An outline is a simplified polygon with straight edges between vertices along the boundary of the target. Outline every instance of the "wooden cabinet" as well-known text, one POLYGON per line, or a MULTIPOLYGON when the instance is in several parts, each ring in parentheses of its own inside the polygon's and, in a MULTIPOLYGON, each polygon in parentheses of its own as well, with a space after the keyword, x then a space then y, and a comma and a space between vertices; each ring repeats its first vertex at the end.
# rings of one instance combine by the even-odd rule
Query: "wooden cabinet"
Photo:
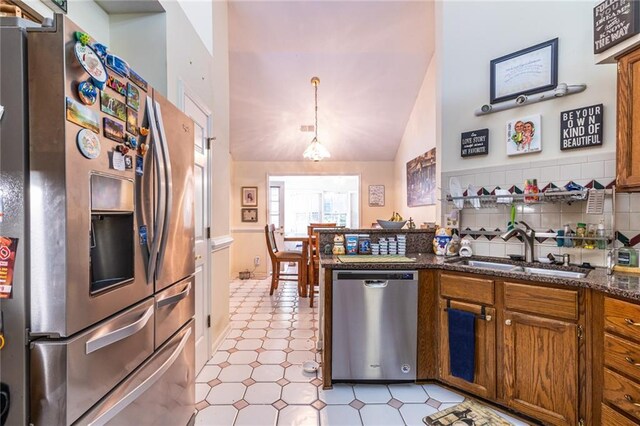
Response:
POLYGON ((440 336, 439 340, 440 354, 440 377, 442 381, 487 399, 495 399, 496 395, 496 345, 495 308, 484 307, 485 318, 479 318, 483 310, 482 305, 456 301, 449 302, 451 308, 473 313, 479 316, 475 323, 475 366, 474 381, 470 382, 452 375, 450 369, 449 332, 446 299, 440 299, 440 336))
POLYGON ((602 335, 601 359, 602 401, 601 418, 602 424, 615 424, 613 419, 635 419, 634 421, 628 420, 629 424, 640 424, 640 306, 637 304, 604 296, 603 307, 604 316, 602 327, 599 331, 602 335))
POLYGON ((545 318, 535 315, 506 311, 504 315, 503 338, 504 349, 503 358, 504 397, 508 405, 521 412, 554 425, 576 425, 578 421, 578 388, 579 384, 578 359, 578 325, 568 321, 545 318))
POLYGON ((636 49, 618 58, 617 101, 617 133, 616 190, 621 191, 640 191, 640 49, 636 49))

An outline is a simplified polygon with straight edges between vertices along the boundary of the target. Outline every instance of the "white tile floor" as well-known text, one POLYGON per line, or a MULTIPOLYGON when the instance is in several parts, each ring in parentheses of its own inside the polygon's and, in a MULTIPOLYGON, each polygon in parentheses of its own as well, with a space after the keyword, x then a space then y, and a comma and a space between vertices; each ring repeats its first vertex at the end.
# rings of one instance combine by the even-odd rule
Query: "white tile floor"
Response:
MULTIPOLYGON (((423 418, 463 401, 464 397, 437 385, 394 384, 390 385, 338 384, 331 390, 323 390, 321 386, 321 369, 316 373, 310 374, 303 371, 301 365, 306 360, 322 361, 315 348, 318 325, 317 309, 310 308, 308 299, 298 299, 295 283, 282 283, 273 296, 269 296, 270 280, 232 280, 230 294, 231 330, 207 364, 198 374, 196 381, 197 414, 195 424, 211 426, 224 425, 337 425, 353 426, 358 425, 424 425, 423 418)), ((515 425, 526 425, 520 421, 501 414, 515 425)))

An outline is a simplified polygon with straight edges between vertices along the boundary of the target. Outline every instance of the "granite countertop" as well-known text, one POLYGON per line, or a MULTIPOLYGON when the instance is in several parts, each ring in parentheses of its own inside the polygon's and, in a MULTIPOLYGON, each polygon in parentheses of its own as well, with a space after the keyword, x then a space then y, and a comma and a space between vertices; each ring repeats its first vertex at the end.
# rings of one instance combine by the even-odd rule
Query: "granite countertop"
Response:
MULTIPOLYGON (((348 270, 361 269, 377 270, 438 269, 507 278, 533 281, 579 288, 589 288, 636 301, 640 301, 640 275, 632 275, 617 273, 607 276, 605 268, 596 268, 590 271, 585 278, 570 278, 531 274, 520 272, 503 271, 471 267, 457 263, 461 258, 447 258, 429 253, 407 253, 406 257, 417 259, 411 263, 341 263, 336 256, 321 255, 321 264, 325 269, 348 270)), ((475 256, 469 259, 487 261, 496 261, 521 266, 525 264, 521 262, 513 262, 508 259, 475 256)), ((574 271, 586 271, 578 267, 562 267, 557 266, 553 268, 574 271)), ((541 268, 550 268, 548 264, 537 263, 526 265, 541 268)))

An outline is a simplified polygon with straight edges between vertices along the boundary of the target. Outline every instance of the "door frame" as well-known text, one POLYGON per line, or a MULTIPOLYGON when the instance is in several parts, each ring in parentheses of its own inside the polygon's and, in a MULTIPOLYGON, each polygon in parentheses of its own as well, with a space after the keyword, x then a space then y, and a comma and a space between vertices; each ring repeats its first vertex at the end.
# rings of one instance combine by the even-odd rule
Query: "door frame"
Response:
MULTIPOLYGON (((213 354, 213 349, 212 345, 213 341, 209 323, 206 319, 211 317, 211 299, 212 295, 211 290, 212 264, 210 255, 212 251, 211 242, 212 236, 205 236, 206 242, 206 255, 204 261, 205 269, 203 278, 206 284, 203 290, 204 296, 206 300, 205 305, 205 312, 203 312, 203 326, 206 336, 206 359, 209 360, 213 354)), ((211 110, 187 84, 182 79, 178 79, 178 106, 181 111, 185 112, 185 98, 187 97, 207 116, 206 129, 208 137, 211 138, 213 133, 213 115, 211 110)), ((212 199, 211 195, 212 181, 212 151, 209 145, 205 146, 207 167, 206 181, 208 185, 207 191, 205 191, 206 197, 205 203, 207 212, 207 225, 211 230, 212 226, 212 199)))

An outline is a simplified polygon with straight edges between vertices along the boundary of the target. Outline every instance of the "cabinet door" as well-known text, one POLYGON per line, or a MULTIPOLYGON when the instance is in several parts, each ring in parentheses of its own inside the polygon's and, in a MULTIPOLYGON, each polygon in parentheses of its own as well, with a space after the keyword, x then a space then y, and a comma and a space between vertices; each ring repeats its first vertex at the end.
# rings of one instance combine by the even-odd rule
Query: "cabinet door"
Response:
MULTIPOLYGON (((446 313, 446 300, 440 299, 440 376, 441 380, 452 385, 484 398, 494 399, 496 395, 496 370, 495 309, 486 307, 485 312, 487 316, 487 320, 477 319, 475 326, 475 366, 474 381, 470 382, 452 375, 450 371, 449 332, 447 311, 446 313)), ((481 305, 452 301, 450 307, 477 314, 481 314, 481 305)))
POLYGON ((617 135, 616 188, 620 191, 640 191, 640 49, 636 49, 620 57, 618 61, 617 114, 617 135))
POLYGON ((504 390, 507 403, 515 409, 552 425, 576 425, 578 417, 578 344, 577 325, 569 322, 505 311, 504 338, 504 390))

